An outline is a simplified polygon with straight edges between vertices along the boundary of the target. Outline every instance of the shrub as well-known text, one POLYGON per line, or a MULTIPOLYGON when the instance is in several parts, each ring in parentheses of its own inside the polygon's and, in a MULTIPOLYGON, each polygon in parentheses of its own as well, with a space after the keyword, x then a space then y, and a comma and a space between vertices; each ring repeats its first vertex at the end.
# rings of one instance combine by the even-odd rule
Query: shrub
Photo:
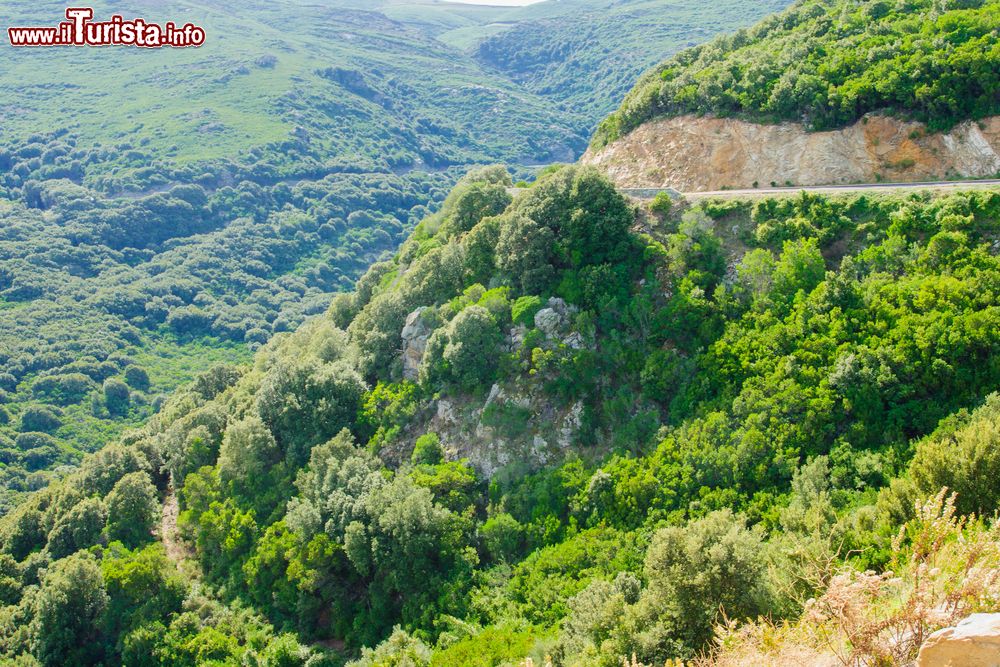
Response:
POLYGON ((412 464, 424 464, 435 465, 441 462, 444 456, 444 452, 437 434, 433 433, 427 433, 417 438, 411 457, 412 464))
POLYGON ((139 391, 147 391, 150 386, 150 379, 146 370, 136 365, 129 365, 124 370, 124 375, 126 383, 131 387, 139 391))
POLYGON ((41 432, 48 433, 56 430, 62 425, 62 421, 58 413, 53 409, 47 406, 30 406, 23 411, 20 419, 19 430, 22 432, 41 432))

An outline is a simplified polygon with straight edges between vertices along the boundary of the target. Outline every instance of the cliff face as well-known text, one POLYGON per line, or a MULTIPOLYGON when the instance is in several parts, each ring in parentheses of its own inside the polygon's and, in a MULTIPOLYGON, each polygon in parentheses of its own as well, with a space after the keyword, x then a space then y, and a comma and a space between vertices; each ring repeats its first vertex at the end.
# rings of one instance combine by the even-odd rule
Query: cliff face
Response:
POLYGON ((984 178, 1000 174, 1000 116, 962 124, 945 133, 929 134, 923 124, 872 114, 850 127, 832 131, 808 132, 799 124, 761 125, 734 119, 686 116, 651 121, 596 152, 588 151, 581 162, 601 168, 621 188, 672 187, 684 192, 753 187, 755 181, 762 187, 775 184, 814 185, 868 183, 879 181, 908 182, 955 178, 984 178))

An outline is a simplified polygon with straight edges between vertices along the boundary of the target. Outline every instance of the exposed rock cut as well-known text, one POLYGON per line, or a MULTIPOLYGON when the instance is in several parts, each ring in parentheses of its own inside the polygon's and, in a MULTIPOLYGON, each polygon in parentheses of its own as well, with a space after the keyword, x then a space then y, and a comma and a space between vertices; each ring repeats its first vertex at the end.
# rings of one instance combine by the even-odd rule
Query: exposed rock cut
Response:
POLYGON ((946 133, 928 134, 924 125, 880 115, 869 115, 854 125, 835 131, 809 132, 796 123, 765 125, 724 118, 684 116, 651 121, 596 152, 587 151, 581 162, 599 167, 621 188, 675 188, 683 193, 758 186, 794 184, 798 186, 860 183, 933 181, 954 178, 988 178, 1000 174, 1000 116, 961 124, 946 133))

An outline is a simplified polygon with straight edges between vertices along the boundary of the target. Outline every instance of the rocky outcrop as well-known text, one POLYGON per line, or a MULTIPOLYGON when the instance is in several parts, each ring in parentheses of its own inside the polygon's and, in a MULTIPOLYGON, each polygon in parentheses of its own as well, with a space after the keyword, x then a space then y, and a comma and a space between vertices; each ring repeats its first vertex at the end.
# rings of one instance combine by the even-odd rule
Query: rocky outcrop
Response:
POLYGON ((534 325, 548 337, 555 337, 571 323, 571 317, 578 311, 575 307, 568 304, 562 299, 557 297, 551 297, 548 301, 546 307, 539 310, 534 317, 534 325))
POLYGON ((954 178, 986 178, 1000 174, 1000 116, 961 124, 946 133, 928 133, 924 125, 880 115, 869 115, 854 125, 835 131, 809 132, 797 123, 765 125, 724 118, 684 116, 651 121, 596 152, 587 151, 581 162, 599 167, 621 188, 674 188, 684 193, 735 188, 766 187, 774 184, 815 185, 870 183, 878 181, 913 182, 954 178))
POLYGON ((921 647, 917 661, 917 667, 1000 667, 1000 614, 988 614, 982 613, 972 615, 961 621, 957 626, 939 630, 928 637, 921 647))
POLYGON ((422 315, 426 308, 422 307, 415 310, 408 315, 401 333, 402 343, 402 352, 403 374, 405 379, 413 381, 417 379, 420 365, 422 361, 427 342, 432 330, 422 319, 422 315))

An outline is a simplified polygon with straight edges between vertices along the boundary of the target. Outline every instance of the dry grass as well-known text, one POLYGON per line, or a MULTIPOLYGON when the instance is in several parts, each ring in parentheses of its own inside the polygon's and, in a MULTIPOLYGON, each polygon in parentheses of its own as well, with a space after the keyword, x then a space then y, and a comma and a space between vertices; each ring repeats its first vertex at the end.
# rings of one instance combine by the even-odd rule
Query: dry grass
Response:
POLYGON ((944 490, 916 507, 916 517, 902 528, 894 543, 895 557, 892 570, 880 573, 844 569, 833 577, 823 595, 808 602, 801 618, 796 623, 774 624, 765 619, 741 626, 726 621, 718 630, 715 651, 697 664, 724 667, 742 665, 842 665, 848 667, 877 667, 912 664, 923 640, 934 630, 953 625, 971 613, 1000 608, 1000 524, 955 515, 955 497, 944 490))

